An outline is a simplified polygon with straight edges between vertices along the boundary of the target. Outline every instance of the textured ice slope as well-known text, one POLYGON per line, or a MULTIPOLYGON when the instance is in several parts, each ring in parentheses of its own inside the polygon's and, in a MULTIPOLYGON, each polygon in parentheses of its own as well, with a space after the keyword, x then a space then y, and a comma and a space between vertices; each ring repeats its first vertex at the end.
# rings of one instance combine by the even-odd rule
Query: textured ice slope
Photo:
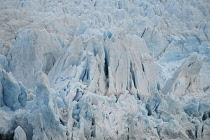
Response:
POLYGON ((117 0, 27 0, 23 1, 15 0, 0 1, 0 128, 0 139, 32 140, 75 140, 125 140, 129 139, 136 140, 168 139, 184 140, 191 139, 210 140, 210 0, 204 0, 117 0))

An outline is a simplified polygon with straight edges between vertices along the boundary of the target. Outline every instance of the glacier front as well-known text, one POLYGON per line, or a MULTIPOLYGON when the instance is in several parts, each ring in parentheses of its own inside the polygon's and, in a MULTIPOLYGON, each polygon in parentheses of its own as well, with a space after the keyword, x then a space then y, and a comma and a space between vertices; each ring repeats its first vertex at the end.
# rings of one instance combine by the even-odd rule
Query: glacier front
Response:
POLYGON ((0 0, 0 140, 7 140, 137 140, 210 140, 210 0, 204 0, 86 0, 0 0))

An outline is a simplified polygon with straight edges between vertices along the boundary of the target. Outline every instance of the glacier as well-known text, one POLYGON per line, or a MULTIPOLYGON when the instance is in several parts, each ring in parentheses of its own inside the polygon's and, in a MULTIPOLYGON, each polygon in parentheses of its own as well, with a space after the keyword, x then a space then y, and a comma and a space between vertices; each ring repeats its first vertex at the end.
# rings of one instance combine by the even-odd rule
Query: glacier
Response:
POLYGON ((210 140, 210 0, 94 0, 0 0, 0 140, 7 140, 137 140, 210 140))

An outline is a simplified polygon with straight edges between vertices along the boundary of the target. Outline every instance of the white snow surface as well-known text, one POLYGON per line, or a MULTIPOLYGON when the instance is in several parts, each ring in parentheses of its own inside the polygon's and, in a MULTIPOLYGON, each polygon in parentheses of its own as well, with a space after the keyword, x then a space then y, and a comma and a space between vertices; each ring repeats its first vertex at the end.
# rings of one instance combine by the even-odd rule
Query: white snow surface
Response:
POLYGON ((19 140, 191 140, 210 140, 210 0, 204 0, 73 0, 0 0, 0 140, 10 139, 19 140))

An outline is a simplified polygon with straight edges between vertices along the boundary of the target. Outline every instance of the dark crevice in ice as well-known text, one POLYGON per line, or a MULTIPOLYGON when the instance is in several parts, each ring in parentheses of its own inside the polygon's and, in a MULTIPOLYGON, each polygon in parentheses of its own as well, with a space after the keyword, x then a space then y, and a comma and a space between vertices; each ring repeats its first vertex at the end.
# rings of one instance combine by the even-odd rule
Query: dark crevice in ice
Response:
POLYGON ((142 39, 145 33, 146 29, 146 28, 145 28, 141 36, 142 39))
POLYGON ((65 126, 65 122, 61 119, 59 119, 61 124, 64 126, 65 126))
POLYGON ((137 99, 140 100, 141 100, 141 97, 139 93, 137 93, 137 99))
POLYGON ((129 140, 129 127, 128 130, 127 140, 129 140))
POLYGON ((134 87, 137 89, 135 78, 135 74, 134 73, 132 63, 130 63, 130 70, 132 78, 133 84, 134 82, 134 87))
POLYGON ((88 63, 85 68, 84 70, 83 68, 83 71, 80 77, 80 80, 84 81, 89 79, 89 74, 88 63))
POLYGON ((209 88, 210 90, 210 86, 206 86, 208 87, 204 87, 203 90, 205 93, 209 88))
POLYGON ((148 112, 148 116, 151 116, 152 114, 151 106, 148 104, 147 103, 146 108, 148 112))
POLYGON ((198 137, 198 126, 196 124, 195 129, 195 136, 197 140, 198 137))
POLYGON ((186 130, 186 133, 190 139, 196 139, 194 135, 193 134, 192 130, 186 130))
POLYGON ((157 90, 160 91, 161 89, 159 81, 157 84, 157 90))
POLYGON ((205 112, 202 117, 202 121, 204 121, 208 119, 209 118, 209 114, 206 112, 205 112))
POLYGON ((108 65, 109 67, 108 62, 108 58, 106 52, 105 54, 105 60, 104 69, 105 77, 108 78, 109 76, 109 74, 108 65))
POLYGON ((142 69, 144 73, 145 71, 145 69, 143 64, 142 63, 142 69))
POLYGON ((104 62, 104 72, 106 80, 106 87, 109 87, 109 59, 108 52, 106 51, 108 51, 106 47, 104 45, 104 51, 105 55, 104 62))
POLYGON ((92 125, 95 125, 95 118, 93 116, 92 121, 92 125))
POLYGON ((94 129, 95 125, 95 119, 96 118, 92 117, 92 125, 91 123, 92 127, 91 130, 92 128, 91 133, 91 137, 95 138, 96 136, 95 131, 95 127, 94 129))
POLYGON ((14 134, 14 133, 10 134, 0 134, 0 140, 13 140, 14 134))

